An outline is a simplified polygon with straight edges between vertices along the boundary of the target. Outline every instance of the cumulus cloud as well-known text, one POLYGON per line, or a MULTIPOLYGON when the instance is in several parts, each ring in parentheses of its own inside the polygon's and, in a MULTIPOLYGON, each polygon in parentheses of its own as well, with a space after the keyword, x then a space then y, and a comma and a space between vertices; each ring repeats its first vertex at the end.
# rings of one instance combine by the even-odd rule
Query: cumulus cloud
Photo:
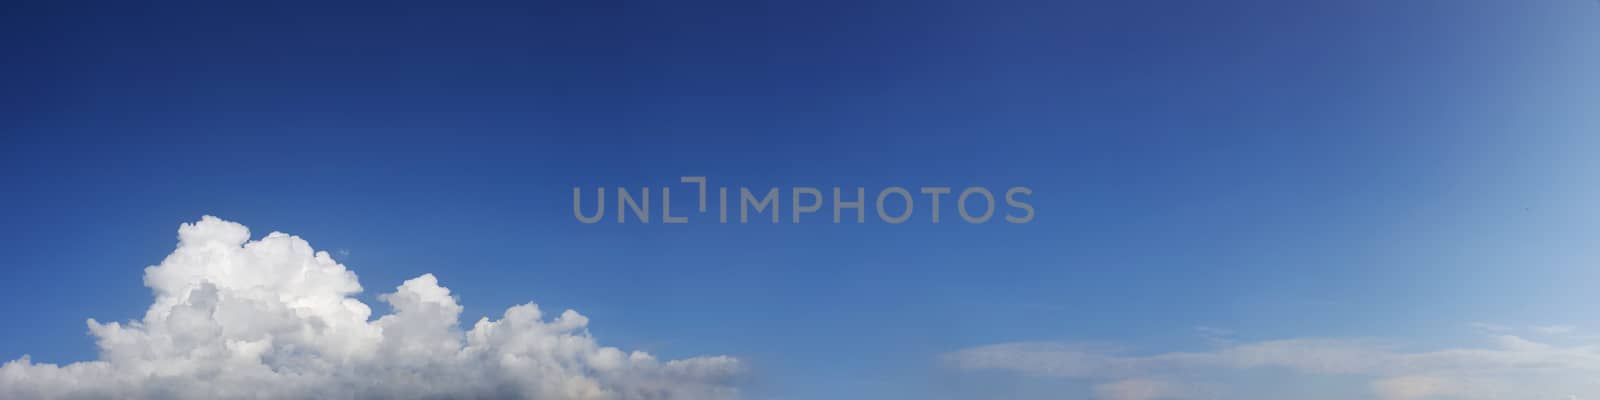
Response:
MULTIPOLYGON (((1366 396, 1385 400, 1545 398, 1562 400, 1575 393, 1588 397, 1600 396, 1600 387, 1591 377, 1600 371, 1600 345, 1557 346, 1510 335, 1491 335, 1492 346, 1424 351, 1403 351, 1385 343, 1368 340, 1325 339, 1297 339, 1231 344, 1209 351, 1129 355, 1114 348, 1066 343, 1039 342, 1007 343, 965 349, 944 355, 946 365, 963 370, 999 370, 1034 376, 1076 379, 1099 383, 1094 390, 1098 398, 1111 400, 1144 399, 1176 399, 1194 395, 1197 375, 1221 380, 1251 371, 1278 371, 1304 377, 1353 377, 1367 380, 1366 396), (1185 379, 1151 379, 1155 376, 1189 378, 1185 379)), ((1242 388, 1226 398, 1248 397, 1252 388, 1242 388)))
POLYGON ((356 274, 296 236, 275 232, 253 242, 246 226, 209 216, 180 228, 177 248, 159 264, 145 269, 144 284, 154 292, 154 301, 142 319, 125 323, 87 321, 101 353, 98 360, 61 365, 36 363, 26 356, 0 366, 0 399, 250 399, 321 398, 374 399, 542 399, 546 400, 729 399, 738 395, 731 383, 741 372, 740 361, 725 355, 662 361, 647 353, 600 346, 587 330, 588 318, 570 309, 549 318, 535 303, 509 307, 499 319, 482 318, 464 332, 459 326, 460 304, 430 273, 412 279, 380 297, 393 311, 373 320, 371 307, 351 296, 363 291, 356 274))

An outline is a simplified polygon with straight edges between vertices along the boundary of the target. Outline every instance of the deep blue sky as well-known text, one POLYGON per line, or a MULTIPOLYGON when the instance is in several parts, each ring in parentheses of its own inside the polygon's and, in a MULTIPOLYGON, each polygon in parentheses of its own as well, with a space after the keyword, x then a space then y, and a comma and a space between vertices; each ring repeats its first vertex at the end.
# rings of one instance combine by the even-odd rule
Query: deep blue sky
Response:
POLYGON ((1165 351, 1205 346, 1193 326, 1223 327, 1251 337, 1380 336, 1449 344, 1469 322, 1593 324, 1600 192, 1595 180, 1600 138, 1600 4, 1582 1, 1375 1, 893 2, 563 2, 455 8, 240 4, 16 6, 1 17, 0 107, 0 297, 0 358, 63 362, 95 358, 83 319, 135 320, 149 303, 141 271, 171 251, 177 226, 208 213, 249 225, 257 236, 277 229, 302 236, 361 275, 367 301, 415 275, 431 271, 462 298, 468 321, 528 301, 585 312, 602 343, 674 356, 723 353, 749 358, 757 370, 752 394, 795 399, 960 397, 969 387, 936 366, 937 355, 969 346, 1025 340, 1106 341, 1165 351), (1038 217, 1030 224, 963 224, 946 207, 943 224, 827 224, 777 225, 583 225, 571 217, 571 187, 673 185, 683 175, 708 175, 713 185, 780 186, 1029 186, 1038 217))

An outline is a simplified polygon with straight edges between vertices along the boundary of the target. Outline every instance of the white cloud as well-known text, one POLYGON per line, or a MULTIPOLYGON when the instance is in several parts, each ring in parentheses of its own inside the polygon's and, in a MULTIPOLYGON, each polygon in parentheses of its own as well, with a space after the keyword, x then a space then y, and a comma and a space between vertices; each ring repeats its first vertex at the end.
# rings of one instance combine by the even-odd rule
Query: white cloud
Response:
MULTIPOLYGON (((1587 397, 1600 396, 1600 385, 1589 378, 1600 371, 1600 347, 1589 345, 1565 347, 1537 342, 1510 335, 1491 335, 1492 347, 1408 352, 1371 340, 1298 339, 1232 344, 1210 351, 1128 355, 1104 347, 1059 343, 1009 343, 977 347, 946 354, 944 358, 949 366, 964 370, 1001 370, 1034 376, 1079 379, 1100 383, 1095 392, 1106 399, 1139 399, 1178 398, 1177 393, 1195 392, 1177 389, 1196 382, 1173 378, 1150 380, 1149 376, 1226 378, 1254 370, 1283 371, 1301 377, 1354 377, 1368 379, 1369 385, 1363 392, 1368 396, 1385 400, 1542 398, 1563 399, 1575 393, 1587 397)), ((1233 388, 1247 396, 1252 388, 1233 388)))
POLYGON ((1470 326, 1480 331, 1490 333, 1503 333, 1513 331, 1514 329, 1508 326, 1497 324, 1482 322, 1473 322, 1470 326))
POLYGON ((728 399, 738 394, 730 382, 742 371, 738 359, 720 356, 661 361, 648 354, 600 346, 587 331, 588 319, 570 309, 548 320, 536 304, 510 307, 499 320, 481 319, 468 331, 457 327, 462 307, 431 273, 409 280, 379 299, 391 305, 393 312, 373 320, 369 306, 351 297, 362 290, 355 274, 299 237, 275 232, 253 242, 246 226, 208 216, 179 228, 179 245, 161 264, 146 268, 144 281, 156 297, 142 320, 125 323, 87 321, 100 349, 99 360, 62 365, 33 363, 28 356, 0 365, 0 399, 154 399, 403 398, 593 400, 663 399, 728 399))
POLYGON ((1547 326, 1534 326, 1530 328, 1533 332, 1546 335, 1568 335, 1577 332, 1577 328, 1569 325, 1549 325, 1547 326))
POLYGON ((1373 390, 1380 398, 1396 400, 1415 400, 1448 396, 1458 396, 1469 395, 1474 392, 1469 388, 1475 383, 1453 379, 1431 376, 1403 376, 1377 380, 1372 383, 1373 390))
POLYGON ((1131 378, 1095 385, 1093 389, 1095 399, 1102 400, 1174 400, 1214 398, 1210 388, 1205 385, 1186 383, 1172 380, 1155 378, 1131 378))
POLYGON ((1193 329, 1209 342, 1216 345, 1230 345, 1237 342, 1233 337, 1235 332, 1228 329, 1204 326, 1198 326, 1193 329))
POLYGON ((1228 329, 1205 326, 1198 326, 1193 329, 1204 336, 1211 337, 1229 337, 1234 335, 1234 331, 1228 329))

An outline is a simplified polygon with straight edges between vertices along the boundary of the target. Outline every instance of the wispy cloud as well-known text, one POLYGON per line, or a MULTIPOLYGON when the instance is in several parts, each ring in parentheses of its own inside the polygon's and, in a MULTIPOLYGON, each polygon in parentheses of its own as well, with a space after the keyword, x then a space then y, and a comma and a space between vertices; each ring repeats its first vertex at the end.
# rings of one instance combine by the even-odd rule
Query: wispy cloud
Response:
POLYGON ((1228 329, 1205 326, 1198 326, 1193 329, 1209 342, 1218 345, 1229 345, 1236 342, 1233 337, 1235 332, 1228 329))
POLYGON ((1098 399, 1113 400, 1206 399, 1215 398, 1214 388, 1210 385, 1189 383, 1185 382, 1159 378, 1130 378, 1094 385, 1093 392, 1098 399))
POLYGON ((1577 328, 1570 325, 1547 325, 1545 326, 1536 326, 1530 327, 1530 330, 1537 333, 1547 335, 1565 335, 1572 334, 1577 332, 1577 328))
MULTIPOLYGON (((1490 335, 1488 346, 1427 351, 1405 351, 1388 342, 1352 339, 1293 339, 1231 344, 1209 351, 1130 355, 1103 347, 1051 342, 1008 343, 976 347, 945 354, 946 365, 963 370, 1000 370, 1035 376, 1085 380, 1097 383, 1096 396, 1108 400, 1188 398, 1199 391, 1188 389, 1204 383, 1188 377, 1206 374, 1214 376, 1257 370, 1287 371, 1291 374, 1310 377, 1354 377, 1367 379, 1366 396, 1390 400, 1411 400, 1435 398, 1484 399, 1525 398, 1563 399, 1573 395, 1600 397, 1600 388, 1586 378, 1600 372, 1600 348, 1593 345, 1558 346, 1511 335, 1490 335)), ((1251 387, 1218 388, 1218 390, 1249 394, 1251 387)))

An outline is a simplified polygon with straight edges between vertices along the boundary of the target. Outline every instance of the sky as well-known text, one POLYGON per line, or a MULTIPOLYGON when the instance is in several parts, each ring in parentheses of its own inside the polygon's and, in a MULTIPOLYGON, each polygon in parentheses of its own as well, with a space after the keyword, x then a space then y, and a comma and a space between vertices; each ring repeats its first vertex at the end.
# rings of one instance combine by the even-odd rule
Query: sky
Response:
MULTIPOLYGON (((350 298, 372 307, 370 318, 338 314, 360 333, 404 312, 408 292, 445 306, 427 334, 470 335, 480 317, 515 325, 507 308, 536 301, 548 320, 571 308, 588 318, 567 336, 596 341, 571 376, 603 370, 607 345, 668 360, 737 360, 737 374, 669 375, 659 365, 593 379, 617 394, 665 382, 675 396, 727 394, 750 399, 1269 399, 1600 398, 1600 322, 1593 313, 1600 279, 1600 184, 1600 3, 1585 0, 1223 1, 1076 2, 1003 0, 979 2, 550 2, 483 4, 22 4, 0 17, 0 255, 0 359, 64 365, 101 360, 138 378, 114 337, 85 323, 144 321, 140 335, 169 335, 164 299, 188 303, 211 280, 221 296, 276 304, 277 298, 228 285, 259 285, 297 294, 299 285, 217 273, 294 264, 331 268, 309 252, 272 253, 260 262, 229 258, 252 251, 233 223, 259 243, 319 249, 359 278, 360 292, 309 288, 305 298, 350 298), (697 213, 682 176, 705 176, 713 188, 867 187, 1028 187, 1036 218, 1025 224, 960 222, 948 201, 939 225, 920 208, 906 224, 828 222, 829 207, 799 223, 719 224, 697 213), (581 223, 571 214, 573 189, 673 187, 673 213, 694 216, 689 224, 581 223), (189 282, 152 281, 152 273, 187 270, 189 282), (180 242, 184 223, 210 233, 180 242), (232 261, 195 264, 190 253, 232 261)), ((18 363, 0 394, 61 385, 18 363)), ((534 384, 530 398, 575 398, 534 384)), ((143 387, 145 397, 177 396, 143 387)))

